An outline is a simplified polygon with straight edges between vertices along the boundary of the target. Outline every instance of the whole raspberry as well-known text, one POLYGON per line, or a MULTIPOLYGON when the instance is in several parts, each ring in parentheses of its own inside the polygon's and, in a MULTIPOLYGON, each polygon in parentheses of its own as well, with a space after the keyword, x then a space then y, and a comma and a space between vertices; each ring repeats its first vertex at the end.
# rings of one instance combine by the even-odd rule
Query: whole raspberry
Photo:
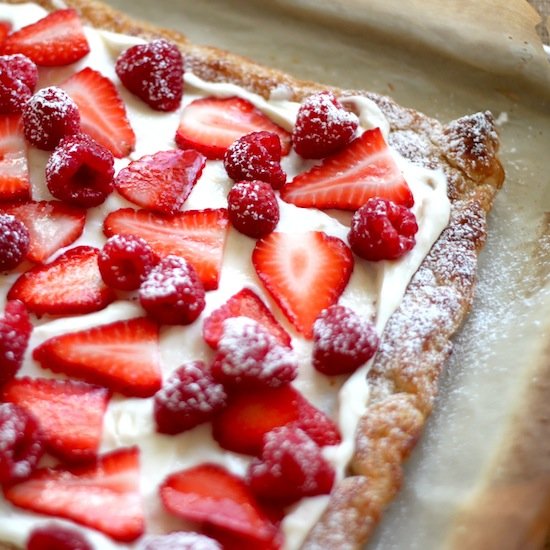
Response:
POLYGON ((9 71, 3 71, 0 67, 0 114, 12 114, 21 113, 32 94, 27 85, 9 71))
POLYGON ((339 305, 333 305, 322 312, 316 320, 313 326, 313 366, 319 371, 328 375, 337 375, 351 373, 371 358, 377 350, 379 340, 374 325, 367 320, 362 318, 349 308, 339 305))
POLYGON ((370 198, 367 203, 356 211, 352 218, 348 239, 351 248, 355 254, 367 260, 373 261, 398 259, 415 246, 415 238, 418 228, 414 214, 408 209, 389 200, 378 198, 370 198))
POLYGON ((243 181, 235 184, 230 191, 227 198, 228 202, 228 217, 233 226, 241 233, 253 238, 260 238, 272 232, 278 224, 280 215, 278 202, 273 190, 268 183, 260 181, 243 181))
POLYGON ((14 76, 26 85, 31 93, 34 91, 38 80, 38 69, 34 62, 24 55, 22 54, 0 55, 0 72, 9 71, 14 76))
POLYGON ((117 60, 115 69, 118 76, 125 87, 155 110, 164 111, 173 111, 179 107, 183 93, 183 59, 180 51, 177 46, 163 39, 157 39, 147 44, 133 46, 122 53, 117 60))
POLYGON ((110 151, 85 134, 77 134, 63 138, 50 157, 46 166, 46 181, 48 189, 54 197, 73 205, 85 207, 93 207, 103 203, 114 187, 114 159, 110 151))
POLYGON ((358 117, 353 113, 347 111, 332 92, 325 91, 310 96, 304 101, 299 110, 292 136, 294 146, 297 153, 304 158, 318 159, 326 157, 338 151, 347 145, 353 138, 358 127, 358 117))
POLYGON ((241 390, 262 387, 278 387, 287 384, 297 376, 298 363, 293 351, 279 342, 272 334, 261 325, 255 321, 246 317, 233 317, 224 321, 222 335, 218 342, 217 353, 211 368, 213 377, 228 388, 241 390))
POLYGON ((0 484, 12 483, 26 478, 32 474, 44 452, 44 446, 41 433, 37 421, 22 408, 14 404, 3 402, 0 406, 0 484))
POLYGON ((307 496, 314 496, 329 493, 334 483, 335 477, 334 469, 324 458, 318 445, 302 430, 292 425, 273 429, 264 436, 264 444, 260 458, 256 458, 251 462, 247 474, 247 478, 250 488, 259 498, 272 502, 277 502, 287 505, 307 496))
POLYGON ((138 289, 148 274, 158 261, 158 258, 148 243, 142 238, 132 235, 117 235, 109 238, 98 255, 98 265, 102 278, 106 285, 116 289, 128 291, 138 289))
POLYGON ((80 115, 76 103, 60 88, 53 86, 38 91, 26 104, 23 111, 24 134, 29 143, 43 150, 53 150, 63 137, 77 133, 80 128, 80 115))
POLYGON ((32 327, 27 310, 23 303, 18 300, 11 300, 6 303, 4 314, 0 319, 0 386, 12 379, 21 367, 23 359, 33 327, 32 327))
POLYGON ((26 550, 92 550, 92 546, 86 540, 83 535, 74 529, 59 525, 53 524, 50 524, 39 527, 37 527, 31 532, 26 544, 26 550))
POLYGON ((10 214, 0 213, 0 271, 5 271, 13 269, 19 265, 23 260, 28 251, 30 244, 30 235, 26 226, 16 218, 10 214))
POLYGON ((267 131, 260 131, 248 134, 235 141, 227 150, 224 156, 224 166, 230 178, 236 181, 244 180, 248 181, 259 180, 269 183, 275 189, 280 189, 286 181, 286 175, 280 166, 282 153, 280 137, 275 133, 267 131))
POLYGON ((182 365, 174 371, 165 383, 162 389, 157 392, 154 397, 154 416, 158 432, 168 434, 175 434, 191 429, 200 424, 208 421, 226 405, 227 397, 223 386, 215 380, 200 360, 182 365))
POLYGON ((205 291, 201 281, 192 265, 182 258, 174 255, 169 255, 163 259, 150 272, 140 287, 139 292, 140 303, 149 315, 159 322, 165 324, 180 324, 184 325, 192 323, 200 314, 205 306, 205 291))

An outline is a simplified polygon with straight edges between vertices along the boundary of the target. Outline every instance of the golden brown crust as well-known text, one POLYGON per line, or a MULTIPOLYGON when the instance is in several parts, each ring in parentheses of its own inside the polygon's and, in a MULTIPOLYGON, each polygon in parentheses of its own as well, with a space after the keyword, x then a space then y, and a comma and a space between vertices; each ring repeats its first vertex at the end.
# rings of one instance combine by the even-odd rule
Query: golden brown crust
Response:
MULTIPOLYGON (((326 511, 308 536, 304 548, 311 549, 337 548, 341 550, 360 548, 371 535, 384 511, 402 484, 402 465, 416 444, 437 392, 438 378, 452 347, 450 339, 464 319, 472 303, 478 254, 486 237, 485 219, 494 197, 504 178, 503 168, 497 158, 498 140, 491 113, 479 113, 459 119, 445 126, 413 110, 403 108, 389 98, 369 93, 368 97, 377 103, 391 123, 390 143, 411 161, 427 166, 443 168, 447 176, 452 209, 450 222, 410 283, 401 305, 390 319, 384 333, 381 346, 368 376, 371 391, 368 407, 357 432, 356 451, 350 466, 350 475, 335 487, 326 511)), ((67 4, 79 10, 84 20, 96 27, 145 37, 164 36, 178 43, 185 55, 187 68, 206 80, 233 82, 267 98, 274 88, 284 86, 295 100, 299 100, 322 87, 317 84, 296 80, 275 70, 258 66, 243 58, 215 49, 192 45, 180 34, 135 21, 100 3, 83 0, 66 0, 67 4)), ((48 0, 37 0, 43 6, 50 10, 53 4, 48 0)), ((22 0, 6 0, 10 3, 18 3, 22 0)))

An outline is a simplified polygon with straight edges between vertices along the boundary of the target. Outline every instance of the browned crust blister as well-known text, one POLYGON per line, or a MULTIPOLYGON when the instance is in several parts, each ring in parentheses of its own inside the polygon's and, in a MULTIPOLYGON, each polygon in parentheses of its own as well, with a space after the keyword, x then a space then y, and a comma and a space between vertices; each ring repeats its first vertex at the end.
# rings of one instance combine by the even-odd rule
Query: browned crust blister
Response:
MULTIPOLYGON (((390 144, 414 163, 444 170, 449 183, 448 194, 451 201, 451 220, 411 281, 400 306, 389 320, 383 335, 381 346, 368 375, 371 399, 357 431, 356 448, 347 477, 333 490, 328 507, 307 538, 303 548, 349 550, 361 547, 371 536, 385 509, 400 488, 403 475, 402 466, 418 440, 437 393, 439 375, 452 349, 451 339, 467 314, 473 299, 478 255, 486 237, 486 217, 496 192, 503 182, 505 174, 497 157, 499 143, 491 113, 479 113, 456 120, 445 126, 413 110, 403 108, 388 98, 370 93, 360 92, 376 102, 390 122, 390 144)), ((256 65, 248 60, 217 49, 191 45, 181 34, 138 22, 102 4, 83 0, 67 0, 66 4, 79 10, 85 22, 99 28, 146 37, 163 36, 177 42, 185 55, 186 68, 206 80, 232 82, 268 98, 273 89, 284 87, 294 100, 300 100, 314 91, 327 88, 314 83, 299 81, 277 71, 256 65)), ((38 0, 47 9, 53 9, 51 0, 38 0)), ((18 3, 22 0, 6 0, 10 3, 18 3)))

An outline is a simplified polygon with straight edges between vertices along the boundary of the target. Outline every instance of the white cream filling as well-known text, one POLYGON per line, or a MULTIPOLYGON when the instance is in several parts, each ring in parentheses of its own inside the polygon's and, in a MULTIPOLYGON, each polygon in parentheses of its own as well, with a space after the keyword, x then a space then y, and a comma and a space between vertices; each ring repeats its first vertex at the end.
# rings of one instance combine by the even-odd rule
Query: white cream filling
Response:
MULTIPOLYGON (((367 364, 346 380, 332 380, 315 373, 310 364, 311 343, 297 335, 260 284, 250 260, 255 241, 231 229, 228 237, 219 289, 207 293, 207 305, 199 320, 189 327, 163 327, 161 333, 162 370, 165 378, 184 361, 202 359, 208 362, 213 355, 201 338, 202 319, 244 286, 252 288, 268 303, 278 319, 290 333, 300 362, 300 374, 294 385, 318 407, 334 412, 334 383, 341 385, 337 414, 343 440, 341 445, 325 449, 325 456, 334 464, 340 479, 353 451, 355 429, 368 401, 368 386, 365 380, 367 364)), ((138 443, 141 450, 141 483, 148 533, 161 533, 181 528, 181 522, 163 511, 157 492, 158 486, 169 473, 205 461, 218 462, 239 475, 245 473, 249 458, 222 450, 211 437, 208 423, 178 436, 163 436, 156 433, 152 416, 152 399, 128 399, 114 396, 106 412, 101 452, 138 443)), ((398 306, 412 276, 448 222, 450 207, 443 173, 415 166, 395 153, 396 159, 413 192, 419 229, 416 247, 399 261, 373 264, 358 259, 349 284, 339 301, 366 316, 375 316, 377 330, 381 333, 389 317, 398 306)), ((152 110, 119 85, 114 69, 114 62, 121 51, 143 40, 86 28, 92 53, 70 67, 41 69, 39 86, 57 84, 85 66, 94 67, 115 82, 126 104, 129 118, 137 137, 136 147, 130 159, 174 147, 174 138, 181 112, 161 113, 152 110)), ((38 367, 31 358, 31 350, 45 340, 61 333, 142 315, 139 305, 127 301, 114 303, 100 312, 68 319, 42 320, 36 325, 20 375, 50 377, 51 373, 38 367)), ((268 101, 233 84, 208 83, 191 74, 185 74, 184 105, 203 95, 239 96, 249 100, 284 128, 291 130, 299 105, 286 99, 286 89, 277 89, 268 101)), ((281 216, 278 231, 299 233, 308 230, 319 230, 346 240, 348 214, 301 209, 280 200, 281 216)), ((186 203, 186 209, 226 207, 226 195, 231 186, 221 162, 210 160, 186 203)), ((328 496, 304 499, 296 505, 283 522, 286 549, 297 549, 326 506, 328 496)), ((53 519, 15 508, 0 498, 0 540, 22 546, 31 528, 53 519)), ((85 232, 73 246, 85 244, 101 247, 105 241, 101 224, 108 211, 131 205, 115 193, 101 206, 89 211, 85 232)), ((358 112, 362 129, 379 126, 386 136, 390 125, 373 101, 358 96, 345 99, 358 112)), ((29 148, 29 163, 34 199, 52 199, 44 184, 44 167, 49 154, 29 148)), ((46 12, 34 4, 14 6, 1 4, 0 15, 18 28, 41 18, 46 12)), ((96 531, 79 526, 97 549, 131 548, 136 545, 118 544, 96 531)), ((292 152, 282 162, 290 178, 312 165, 292 152)), ((6 293, 18 274, 9 274, 0 281, 0 308, 4 306, 6 293)), ((115 161, 117 170, 127 164, 128 158, 115 161)))

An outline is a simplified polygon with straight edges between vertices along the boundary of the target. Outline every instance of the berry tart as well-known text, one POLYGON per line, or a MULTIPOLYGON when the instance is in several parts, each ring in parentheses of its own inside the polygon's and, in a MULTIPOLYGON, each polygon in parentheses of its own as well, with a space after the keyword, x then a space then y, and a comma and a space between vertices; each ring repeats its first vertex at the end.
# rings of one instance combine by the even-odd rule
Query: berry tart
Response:
POLYGON ((0 544, 33 549, 232 549, 355 548, 365 543, 402 483, 402 466, 418 439, 436 396, 438 377, 451 350, 451 339, 472 303, 477 257, 486 235, 485 217, 505 176, 497 157, 499 142, 490 113, 476 113, 445 125, 378 95, 333 89, 299 81, 219 50, 196 47, 179 34, 136 22, 100 3, 70 0, 61 8, 46 0, 37 4, 0 3, 0 20, 6 25, 0 41, 0 307, 0 544))

